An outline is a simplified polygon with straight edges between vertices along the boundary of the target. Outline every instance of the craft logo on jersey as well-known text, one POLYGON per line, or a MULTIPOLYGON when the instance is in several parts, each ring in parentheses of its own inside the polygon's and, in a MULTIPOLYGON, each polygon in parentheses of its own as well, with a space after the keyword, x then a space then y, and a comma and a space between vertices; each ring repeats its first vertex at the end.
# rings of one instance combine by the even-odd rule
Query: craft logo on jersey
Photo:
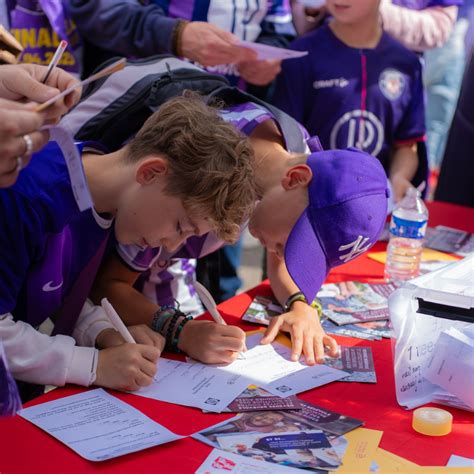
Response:
POLYGON ((379 77, 379 86, 383 94, 387 99, 391 100, 395 100, 399 98, 402 94, 404 90, 405 86, 405 78, 402 73, 394 69, 389 68, 382 71, 379 77))
POLYGON ((357 109, 346 113, 335 123, 331 132, 330 141, 330 148, 335 149, 342 149, 351 147, 355 147, 368 153, 375 156, 381 151, 384 141, 384 128, 381 122, 376 115, 369 111, 357 109))

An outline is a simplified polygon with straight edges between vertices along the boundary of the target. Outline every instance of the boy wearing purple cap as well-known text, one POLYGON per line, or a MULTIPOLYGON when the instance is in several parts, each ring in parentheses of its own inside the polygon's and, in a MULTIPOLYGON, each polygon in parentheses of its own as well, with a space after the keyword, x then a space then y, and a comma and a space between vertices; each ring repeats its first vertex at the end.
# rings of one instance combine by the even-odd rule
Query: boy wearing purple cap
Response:
POLYGON ((296 61, 286 61, 282 66, 282 72, 278 78, 274 99, 276 104, 304 125, 310 133, 318 135, 324 148, 341 149, 354 146, 375 156, 380 160, 391 182, 395 201, 399 200, 411 185, 417 186, 427 178, 427 162, 425 140, 424 102, 421 65, 418 57, 383 31, 379 19, 379 0, 327 0, 326 5, 333 18, 329 23, 298 39, 292 45, 293 49, 310 52, 307 56, 296 61))
MULTIPOLYGON (((281 329, 291 334, 292 346, 292 359, 297 361, 303 352, 308 365, 323 361, 324 345, 329 348, 328 354, 336 357, 338 350, 336 341, 324 333, 316 310, 310 305, 330 268, 350 260, 368 249, 376 240, 385 222, 387 205, 387 180, 383 168, 376 159, 358 150, 323 151, 316 137, 305 139, 307 153, 301 154, 289 153, 277 119, 265 109, 253 103, 247 103, 221 110, 221 116, 249 136, 255 155, 255 178, 261 199, 250 220, 250 230, 268 250, 267 269, 273 291, 280 303, 286 304, 285 313, 273 319, 262 341, 269 344, 281 329)), ((220 244, 209 236, 189 239, 173 256, 159 248, 138 249, 121 247, 100 271, 92 297, 97 301, 106 296, 111 300, 126 324, 148 324, 159 331, 161 318, 171 317, 173 311, 163 307, 156 283, 163 272, 162 264, 171 259, 202 256, 220 244), (145 277, 145 285, 139 288, 147 297, 133 287, 141 275, 145 277)), ((227 363, 233 361, 243 346, 246 334, 238 327, 221 325, 208 321, 188 321, 182 329, 176 347, 190 356, 205 363, 227 363)))

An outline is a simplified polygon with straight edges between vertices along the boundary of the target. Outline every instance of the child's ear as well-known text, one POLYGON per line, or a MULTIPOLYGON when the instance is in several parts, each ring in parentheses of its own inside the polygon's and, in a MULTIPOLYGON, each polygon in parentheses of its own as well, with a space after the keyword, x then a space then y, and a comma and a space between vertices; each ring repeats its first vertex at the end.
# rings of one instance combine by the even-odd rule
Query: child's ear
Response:
POLYGON ((153 182, 157 179, 167 174, 168 170, 168 164, 166 159, 159 157, 152 157, 141 160, 139 163, 139 165, 136 171, 136 181, 140 184, 149 184, 153 182))
POLYGON ((290 190, 299 187, 303 186, 307 187, 312 178, 312 172, 310 168, 305 164, 301 164, 292 167, 288 169, 282 181, 282 185, 285 190, 290 190))

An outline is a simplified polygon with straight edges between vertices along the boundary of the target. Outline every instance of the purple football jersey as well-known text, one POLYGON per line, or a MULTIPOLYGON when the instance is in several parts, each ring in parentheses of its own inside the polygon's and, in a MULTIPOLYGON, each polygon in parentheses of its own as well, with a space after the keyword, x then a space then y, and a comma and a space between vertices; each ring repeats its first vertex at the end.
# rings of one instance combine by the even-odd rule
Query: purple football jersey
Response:
MULTIPOLYGON (((33 155, 30 164, 22 171, 16 184, 10 188, 0 190, 0 225, 3 230, 0 234, 0 314, 12 313, 15 320, 22 320, 36 327, 49 317, 55 320, 55 329, 61 328, 60 333, 69 334, 74 326, 76 320, 64 321, 75 316, 69 314, 64 318, 57 318, 66 301, 77 309, 77 317, 86 297, 95 275, 91 271, 91 264, 109 236, 111 221, 103 219, 92 210, 80 212, 74 197, 66 164, 61 151, 55 142, 50 142, 43 150, 33 155), (70 300, 77 295, 77 301, 70 300), (81 285, 85 288, 81 294, 81 285)), ((82 151, 83 143, 77 146, 82 151)))
POLYGON ((82 48, 82 43, 75 25, 64 8, 61 1, 29 0, 18 0, 15 7, 10 13, 10 27, 12 33, 24 48, 21 57, 21 62, 45 65, 49 64, 61 40, 68 40, 68 46, 59 63, 59 67, 77 75, 81 74, 82 48))
POLYGON ((358 49, 347 46, 334 35, 329 26, 326 25, 292 43, 294 50, 309 50, 309 55, 297 60, 285 61, 278 79, 274 100, 277 105, 305 126, 311 135, 318 135, 324 149, 340 149, 356 147, 378 158, 387 170, 391 149, 398 144, 423 142, 425 133, 424 102, 421 65, 417 56, 384 33, 375 49, 358 49))

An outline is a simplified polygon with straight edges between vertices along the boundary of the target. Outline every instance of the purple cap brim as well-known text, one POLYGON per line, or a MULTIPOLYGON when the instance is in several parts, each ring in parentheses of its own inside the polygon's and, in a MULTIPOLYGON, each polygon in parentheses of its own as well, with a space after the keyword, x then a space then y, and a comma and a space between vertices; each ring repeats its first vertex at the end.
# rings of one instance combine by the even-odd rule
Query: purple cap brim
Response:
POLYGON ((285 260, 288 272, 306 298, 307 302, 312 302, 324 281, 329 271, 329 267, 326 256, 317 238, 316 237, 308 216, 308 209, 306 209, 299 218, 291 231, 285 247, 285 260))

